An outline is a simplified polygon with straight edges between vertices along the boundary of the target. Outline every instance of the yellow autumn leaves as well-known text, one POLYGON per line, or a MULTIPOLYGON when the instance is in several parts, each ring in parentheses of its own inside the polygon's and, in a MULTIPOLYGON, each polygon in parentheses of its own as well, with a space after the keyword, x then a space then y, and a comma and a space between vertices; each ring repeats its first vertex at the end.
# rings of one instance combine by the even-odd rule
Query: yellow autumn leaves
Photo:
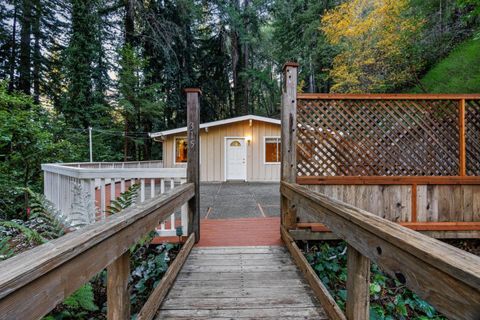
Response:
POLYGON ((344 3, 327 12, 322 19, 322 28, 329 42, 337 46, 339 53, 335 56, 330 74, 335 83, 331 90, 335 92, 365 93, 390 91, 407 83, 413 79, 415 73, 420 67, 420 60, 416 58, 414 45, 416 37, 423 25, 423 21, 410 14, 409 0, 352 0, 344 3))

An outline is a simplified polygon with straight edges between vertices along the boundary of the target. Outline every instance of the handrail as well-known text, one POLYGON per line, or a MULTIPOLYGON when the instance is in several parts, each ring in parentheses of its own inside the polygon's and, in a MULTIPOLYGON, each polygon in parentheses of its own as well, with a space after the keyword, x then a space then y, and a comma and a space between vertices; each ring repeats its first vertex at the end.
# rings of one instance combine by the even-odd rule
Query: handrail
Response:
MULTIPOLYGON (((133 244, 163 221, 183 204, 193 198, 195 194, 193 183, 186 183, 148 201, 125 210, 121 213, 109 217, 104 221, 91 225, 18 255, 0 263, 0 319, 32 319, 42 317, 77 289, 106 267, 117 263, 133 244)), ((120 272, 118 266, 113 273, 120 272)), ((122 273, 123 278, 118 280, 125 281, 122 273)))
MULTIPOLYGON (((295 210, 299 207, 307 208, 308 214, 313 215, 338 236, 347 242, 354 258, 349 257, 348 261, 355 260, 350 264, 356 267, 355 271, 362 269, 367 273, 364 266, 369 264, 359 263, 362 257, 364 261, 369 259, 377 264, 392 277, 397 279, 430 303, 449 318, 456 319, 480 319, 480 257, 471 254, 401 226, 395 223, 374 215, 368 212, 315 192, 297 184, 282 181, 281 186, 282 196, 289 200, 290 210, 295 210)), ((353 287, 347 283, 347 315, 350 304, 358 305, 364 303, 368 306, 368 302, 352 300, 362 300, 362 295, 355 292, 348 294, 348 289, 353 287)), ((356 279, 349 279, 348 282, 365 287, 356 279)))

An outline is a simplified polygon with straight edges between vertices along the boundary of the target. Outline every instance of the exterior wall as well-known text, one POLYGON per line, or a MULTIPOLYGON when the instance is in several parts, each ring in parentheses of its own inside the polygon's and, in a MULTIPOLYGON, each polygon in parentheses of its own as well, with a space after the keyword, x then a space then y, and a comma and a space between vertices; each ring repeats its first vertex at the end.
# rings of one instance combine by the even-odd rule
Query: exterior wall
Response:
MULTIPOLYGON (((200 130, 200 177, 201 181, 225 181, 225 137, 244 137, 249 136, 253 139, 247 146, 247 181, 280 181, 280 164, 265 164, 264 157, 265 148, 264 141, 264 136, 276 136, 280 137, 281 132, 280 125, 257 121, 252 121, 251 127, 248 120, 236 123, 212 127, 208 128, 208 132, 203 129, 200 130)), ((174 164, 174 137, 186 137, 186 133, 180 133, 166 137, 163 143, 163 160, 166 168, 173 167, 185 167, 185 164, 174 164)))

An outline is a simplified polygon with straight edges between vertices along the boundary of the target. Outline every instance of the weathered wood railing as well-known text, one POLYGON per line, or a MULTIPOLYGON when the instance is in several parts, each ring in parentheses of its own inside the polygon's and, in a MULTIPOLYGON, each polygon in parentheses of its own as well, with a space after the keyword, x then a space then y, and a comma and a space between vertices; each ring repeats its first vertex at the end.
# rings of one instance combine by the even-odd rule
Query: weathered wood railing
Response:
POLYGON ((200 240, 199 194, 199 159, 198 154, 199 104, 200 89, 187 89, 188 154, 186 183, 176 186, 164 193, 152 195, 150 199, 110 216, 103 220, 75 231, 20 254, 0 263, 0 320, 21 319, 37 319, 43 316, 98 273, 107 268, 107 319, 130 320, 130 298, 128 288, 130 270, 129 248, 183 206, 187 204, 188 226, 189 237, 161 280, 155 288, 137 316, 137 320, 152 320, 194 244, 200 240))
POLYGON ((347 256, 347 291, 346 316, 342 313, 324 285, 320 282, 291 237, 287 226, 282 226, 282 237, 327 312, 332 319, 369 319, 369 284, 370 262, 374 262, 385 272, 405 285, 431 304, 439 311, 451 319, 480 319, 480 257, 471 254, 360 209, 313 191, 295 183, 281 182, 281 194, 288 202, 287 214, 302 208, 324 224, 336 235, 348 243, 347 256))
MULTIPOLYGON (((124 212, 110 216, 106 219, 73 232, 0 263, 0 319, 38 319, 47 313, 95 275, 107 268, 108 319, 130 319, 129 311, 130 301, 127 287, 129 274, 129 248, 171 214, 195 196, 195 188, 193 183, 187 183, 134 207, 126 209, 124 212)), ((186 247, 189 251, 195 240, 192 233, 186 247)))
MULTIPOLYGON (((41 164, 44 172, 44 194, 47 200, 51 201, 69 223, 74 226, 88 224, 105 218, 111 201, 133 184, 140 184, 138 202, 143 202, 147 199, 152 198, 186 181, 186 168, 163 168, 162 161, 145 161, 147 162, 103 163, 99 162, 93 163, 41 164)), ((169 219, 168 223, 162 223, 158 231, 161 236, 175 236, 176 220, 180 220, 184 230, 188 224, 185 207, 181 216, 177 218, 174 213, 169 219)))

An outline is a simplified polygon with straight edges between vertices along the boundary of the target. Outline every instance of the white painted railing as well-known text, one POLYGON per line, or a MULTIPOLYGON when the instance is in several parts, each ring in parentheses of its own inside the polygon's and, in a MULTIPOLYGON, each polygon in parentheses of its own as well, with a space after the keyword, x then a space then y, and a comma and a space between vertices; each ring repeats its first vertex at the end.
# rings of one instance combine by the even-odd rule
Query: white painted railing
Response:
MULTIPOLYGON (((44 194, 47 200, 51 201, 71 226, 79 226, 93 223, 106 217, 110 201, 115 200, 118 195, 128 189, 132 184, 139 184, 138 202, 143 202, 179 185, 186 181, 186 168, 163 168, 162 161, 148 161, 144 162, 114 162, 47 164, 41 164, 44 172, 44 194)), ((185 204, 181 210, 181 214, 172 214, 169 219, 160 225, 157 230, 160 236, 175 236, 177 226, 181 223, 183 234, 187 234, 188 217, 185 204)))

